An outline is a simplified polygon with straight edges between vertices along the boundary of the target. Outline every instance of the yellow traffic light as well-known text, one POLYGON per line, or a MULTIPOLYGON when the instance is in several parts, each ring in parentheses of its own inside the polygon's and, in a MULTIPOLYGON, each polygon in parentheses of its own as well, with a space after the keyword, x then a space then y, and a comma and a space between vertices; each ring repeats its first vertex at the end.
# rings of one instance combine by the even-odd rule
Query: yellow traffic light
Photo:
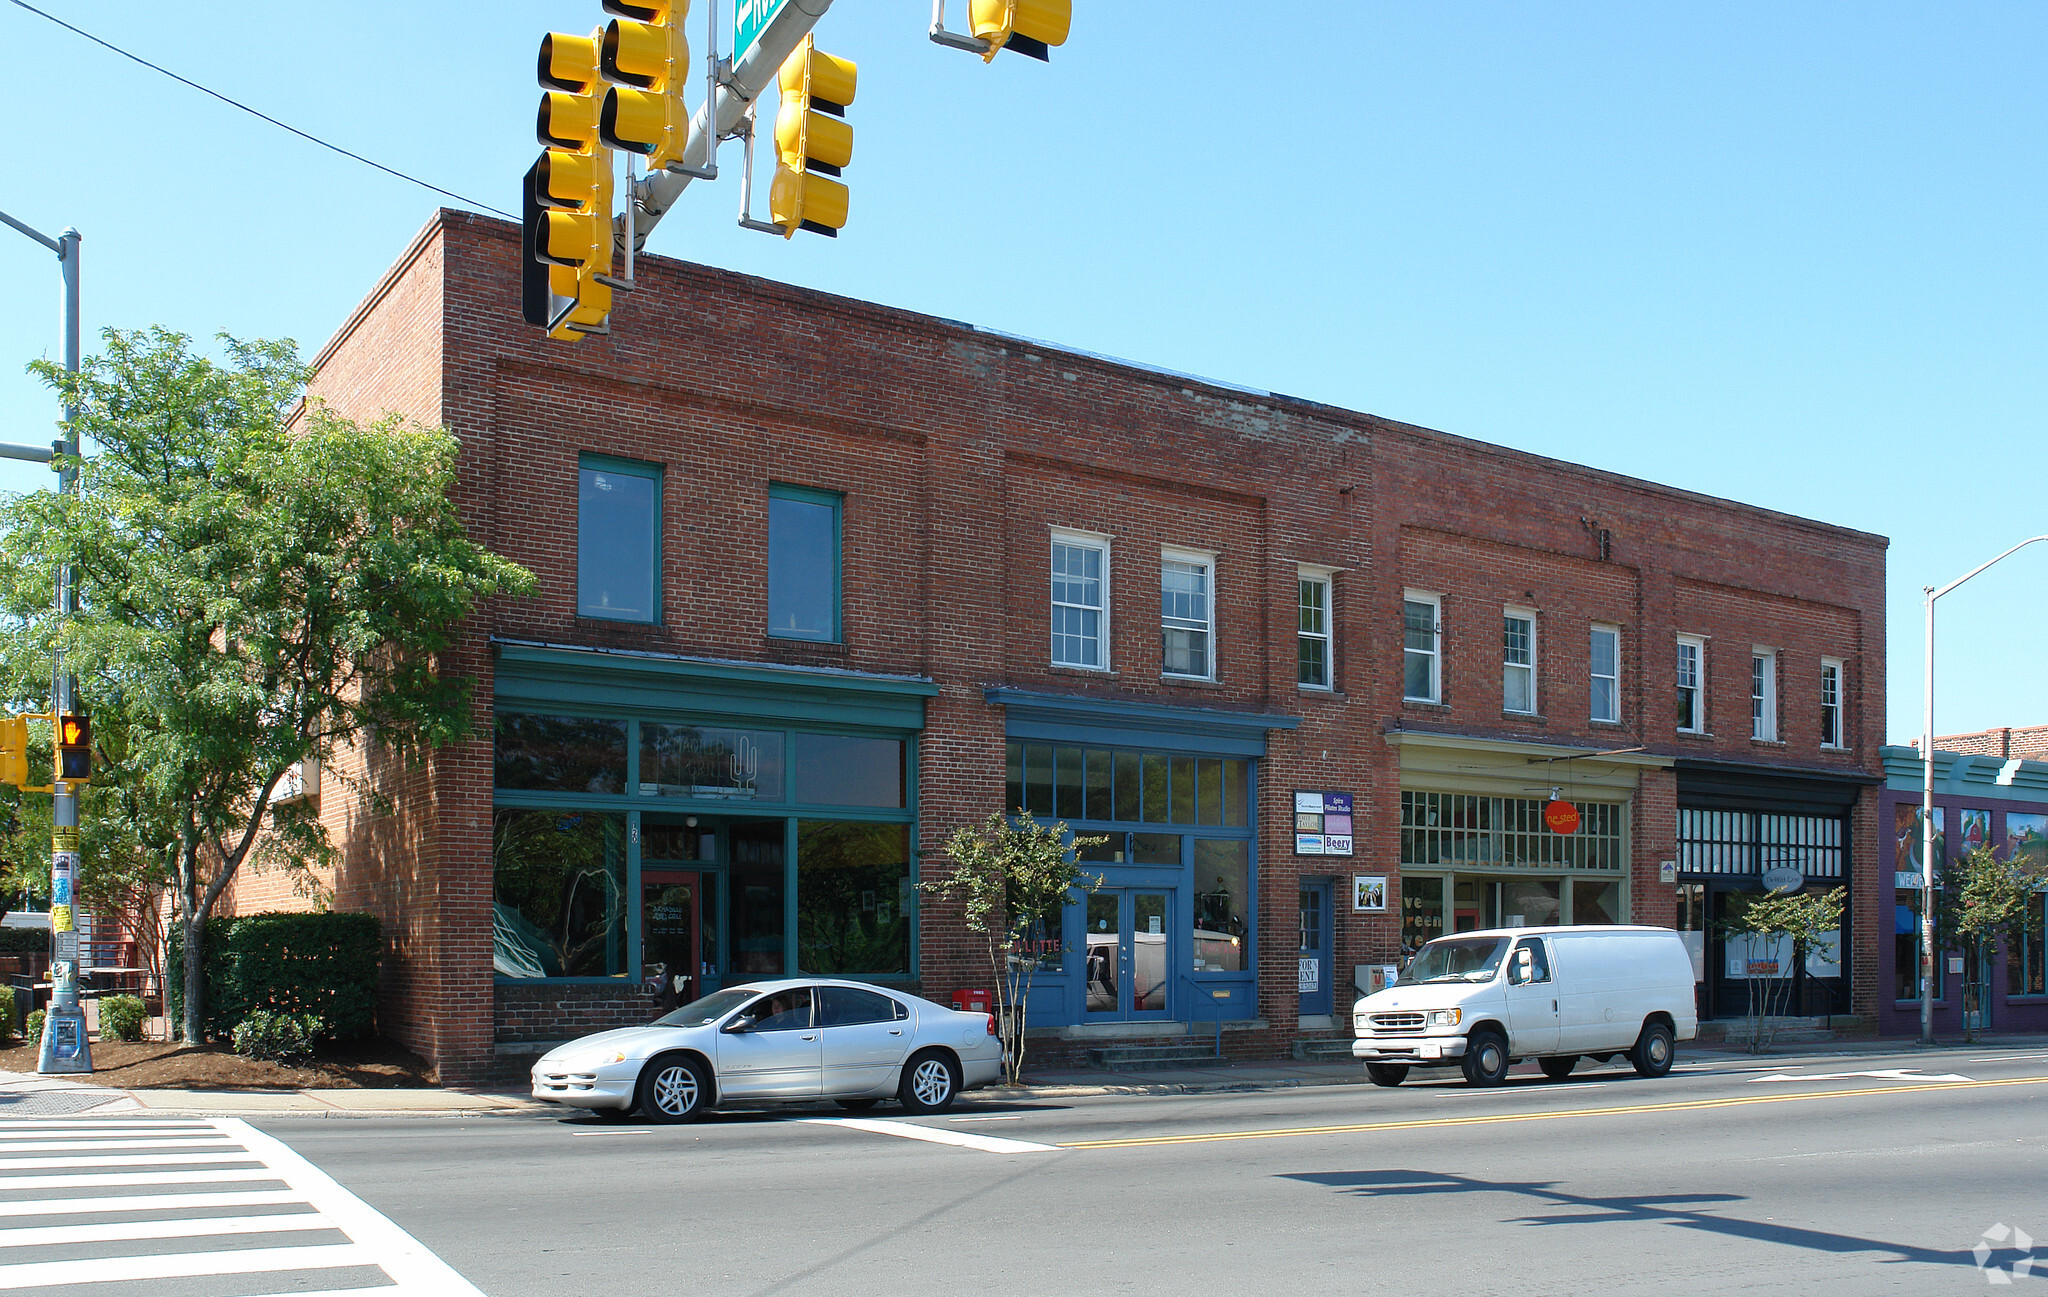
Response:
POLYGON ((1071 20, 1071 0, 970 0, 970 29, 973 36, 988 43, 983 58, 986 63, 1004 48, 1043 61, 1049 61, 1049 47, 1062 45, 1068 37, 1071 20))
POLYGON ((528 175, 525 209, 525 279, 522 286, 523 311, 528 322, 548 326, 552 338, 573 341, 590 332, 602 331, 612 306, 612 289, 604 280, 610 276, 613 251, 612 223, 613 183, 611 154, 601 141, 600 32, 585 37, 550 32, 542 41, 537 75, 545 90, 537 117, 537 136, 547 148, 528 175))
POLYGON ((681 161, 688 138, 688 116, 681 97, 689 59, 689 47, 682 28, 689 11, 689 0, 603 0, 603 10, 618 16, 604 30, 600 47, 600 71, 613 84, 602 98, 598 127, 603 144, 645 155, 650 171, 681 161))
POLYGON ((828 176, 839 176, 852 155, 852 127, 842 119, 856 92, 857 70, 855 63, 817 50, 808 34, 779 70, 780 103, 775 130, 778 165, 770 188, 770 217, 788 239, 799 228, 834 238, 848 218, 848 189, 828 176))
POLYGON ((29 778, 27 718, 22 716, 0 716, 0 782, 18 787, 26 786, 29 778))
POLYGON ((91 738, 89 717, 81 714, 67 713, 59 716, 56 723, 56 779, 66 782, 88 782, 91 778, 91 738))

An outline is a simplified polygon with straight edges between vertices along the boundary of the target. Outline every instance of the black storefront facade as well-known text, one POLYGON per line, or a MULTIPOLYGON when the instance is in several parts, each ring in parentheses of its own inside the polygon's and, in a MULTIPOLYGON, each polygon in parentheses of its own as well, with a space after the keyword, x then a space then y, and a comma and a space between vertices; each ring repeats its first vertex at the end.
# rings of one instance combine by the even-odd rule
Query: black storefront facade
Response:
POLYGON ((1744 763, 1682 758, 1676 761, 1676 926, 1693 956, 1701 1018, 1737 1019, 1750 1011, 1752 981, 1791 969, 1793 981, 1783 1011, 1794 1016, 1825 1016, 1851 1013, 1853 943, 1848 938, 1858 914, 1871 903, 1854 887, 1853 826, 1856 805, 1877 778, 1859 773, 1801 770, 1744 763), (1803 893, 1846 889, 1841 929, 1797 960, 1788 944, 1729 935, 1725 927, 1740 896, 1768 892, 1765 875, 1775 870, 1798 870, 1803 893))

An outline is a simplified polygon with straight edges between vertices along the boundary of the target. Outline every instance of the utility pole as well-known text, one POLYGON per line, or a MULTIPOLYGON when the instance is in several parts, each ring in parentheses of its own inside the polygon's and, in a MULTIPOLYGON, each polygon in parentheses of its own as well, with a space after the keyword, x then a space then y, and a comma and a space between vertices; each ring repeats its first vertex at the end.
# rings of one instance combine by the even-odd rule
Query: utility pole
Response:
MULTIPOLYGON (((78 788, 60 777, 53 779, 53 833, 51 862, 52 998, 45 1020, 37 1068, 40 1073, 91 1073, 94 1067, 78 995, 79 938, 74 919, 79 855, 78 788)), ((0 220, 57 254, 64 283, 65 369, 75 377, 80 369, 80 233, 68 227, 54 240, 0 211, 0 220)), ((64 435, 46 451, 36 447, 0 446, 0 455, 52 463, 59 473, 59 496, 75 491, 78 445, 75 428, 78 412, 75 401, 67 397, 64 412, 64 435)), ((75 711, 75 680, 65 671, 61 646, 53 657, 52 717, 61 717, 75 711)), ((61 628, 76 608, 72 573, 68 566, 60 566, 56 572, 54 610, 61 628)), ((61 761, 55 773, 62 776, 61 761)))

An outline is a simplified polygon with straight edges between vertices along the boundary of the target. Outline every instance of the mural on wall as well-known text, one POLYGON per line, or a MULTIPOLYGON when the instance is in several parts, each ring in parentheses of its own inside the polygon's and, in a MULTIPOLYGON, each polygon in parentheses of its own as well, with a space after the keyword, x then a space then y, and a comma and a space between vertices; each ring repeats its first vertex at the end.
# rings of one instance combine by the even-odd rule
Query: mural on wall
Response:
POLYGON ((1986 845, 1991 841, 1991 812, 1987 809, 1964 808, 1960 810, 1958 854, 1964 854, 1986 845))
MULTIPOLYGON (((1901 803, 1894 806, 1895 870, 1901 877, 1911 873, 1916 880, 1922 868, 1920 806, 1909 803, 1901 803)), ((1945 808, 1935 807, 1932 811, 1936 862, 1945 859, 1945 808)), ((1918 886, 1917 881, 1900 881, 1897 886, 1918 886)))
POLYGON ((2009 857, 2025 860, 2038 869, 2048 869, 2048 815, 2010 813, 2006 816, 2007 844, 2009 857))

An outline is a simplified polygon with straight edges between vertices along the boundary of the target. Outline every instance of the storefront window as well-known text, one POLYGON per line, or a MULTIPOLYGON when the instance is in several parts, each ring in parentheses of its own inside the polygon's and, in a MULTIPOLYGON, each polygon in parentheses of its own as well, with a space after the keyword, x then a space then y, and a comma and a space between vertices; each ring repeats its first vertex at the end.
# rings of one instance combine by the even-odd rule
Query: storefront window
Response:
POLYGON ((1512 927, 1551 925, 1560 922, 1560 880, 1515 878, 1503 880, 1500 885, 1503 926, 1512 927))
POLYGON ((1250 844, 1244 840, 1196 839, 1194 844, 1193 967, 1198 972, 1239 972, 1244 970, 1250 917, 1249 864, 1250 844))
MULTIPOLYGON (((1187 757, 1125 750, 1014 743, 1007 747, 1007 806, 1034 815, 1065 819, 1241 827, 1249 825, 1249 762, 1240 758, 1187 757)), ((806 793, 799 780, 799 797, 808 803, 821 800, 806 793)))
POLYGON ((1444 934, 1444 881, 1441 877, 1405 877, 1401 879, 1402 948, 1404 957, 1411 957, 1423 944, 1444 934))
POLYGON ((807 804, 899 808, 905 805, 905 745, 901 740, 799 733, 795 736, 796 800, 807 804))
POLYGON ((622 815, 533 810, 499 810, 494 816, 494 969, 499 978, 622 977, 626 969, 626 854, 622 815))
MULTIPOLYGON (((1919 1000, 1921 994, 1919 974, 1921 896, 1917 892, 1900 891, 1896 893, 1894 952, 1895 999, 1901 1001, 1919 1000)), ((1936 958, 1933 997, 1942 998, 1945 988, 1944 960, 1936 958)))
POLYGON ((808 820, 799 822, 797 873, 798 929, 798 967, 809 974, 900 974, 909 972, 910 899, 909 832, 908 825, 808 820))
POLYGON ((1580 826, 1571 834, 1556 834, 1545 825, 1541 799, 1402 791, 1402 864, 1420 866, 1547 866, 1619 872, 1625 859, 1622 834, 1622 803, 1579 802, 1580 826))
POLYGON ((500 712, 496 718, 494 756, 496 787, 508 789, 615 795, 624 792, 627 763, 626 723, 622 720, 500 712))
POLYGON ((1577 924, 1617 924, 1623 921, 1621 905, 1621 888, 1618 882, 1579 879, 1573 881, 1572 896, 1572 923, 1577 924))
POLYGON ((1142 865, 1161 865, 1178 866, 1181 862, 1183 835, 1158 833, 1133 833, 1132 837, 1132 863, 1142 865))
POLYGON ((783 820, 734 824, 727 834, 731 861, 728 922, 731 939, 731 972, 741 978, 785 973, 786 879, 783 820))
POLYGON ((2048 894, 2036 892, 2029 900, 2026 916, 2019 931, 2015 932, 2007 941, 2008 961, 2007 995, 2048 995, 2048 979, 2044 977, 2044 923, 2048 918, 2048 894))
POLYGON ((701 798, 782 800, 783 794, 783 736, 782 732, 642 722, 639 773, 641 794, 701 798))

